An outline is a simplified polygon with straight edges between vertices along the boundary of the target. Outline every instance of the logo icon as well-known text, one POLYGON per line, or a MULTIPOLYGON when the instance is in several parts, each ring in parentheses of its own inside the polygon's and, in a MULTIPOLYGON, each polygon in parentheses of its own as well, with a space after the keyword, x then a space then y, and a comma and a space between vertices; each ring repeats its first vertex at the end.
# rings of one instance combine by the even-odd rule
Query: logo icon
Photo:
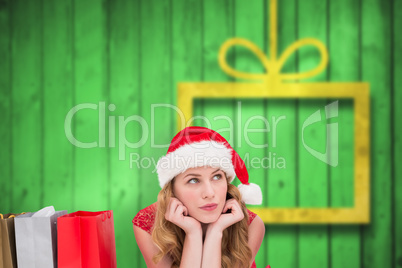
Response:
MULTIPOLYGON (((302 139, 303 145, 308 152, 315 157, 321 161, 333 167, 338 166, 338 123, 326 123, 326 148, 324 153, 315 150, 309 146, 305 143, 304 134, 305 128, 313 124, 321 121, 321 110, 317 110, 307 118, 303 124, 302 131, 302 139), (329 157, 329 152, 330 154, 331 157, 329 157)), ((325 106, 325 116, 326 120, 331 118, 338 117, 338 100, 325 106)))

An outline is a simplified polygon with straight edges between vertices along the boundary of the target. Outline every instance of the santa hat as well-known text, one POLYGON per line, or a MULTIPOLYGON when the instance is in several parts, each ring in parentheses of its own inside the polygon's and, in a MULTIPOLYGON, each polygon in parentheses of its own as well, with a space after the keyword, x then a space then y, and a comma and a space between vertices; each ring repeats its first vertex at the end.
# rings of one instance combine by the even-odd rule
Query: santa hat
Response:
POLYGON ((232 182, 236 175, 242 184, 238 186, 243 201, 247 204, 252 204, 256 205, 262 203, 262 193, 260 188, 257 184, 249 183, 249 176, 245 165, 243 161, 237 153, 223 137, 218 133, 210 129, 203 127, 194 126, 185 128, 181 131, 173 138, 166 155, 161 157, 158 161, 157 166, 158 177, 161 188, 174 178, 174 177, 190 168, 206 166, 219 168, 226 173, 229 182, 232 182))

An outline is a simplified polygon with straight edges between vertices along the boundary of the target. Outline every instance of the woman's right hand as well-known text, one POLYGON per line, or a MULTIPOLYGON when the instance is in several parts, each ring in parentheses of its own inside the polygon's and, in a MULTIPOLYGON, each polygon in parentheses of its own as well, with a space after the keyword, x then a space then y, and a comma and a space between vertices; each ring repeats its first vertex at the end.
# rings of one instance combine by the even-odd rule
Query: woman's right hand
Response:
POLYGON ((180 200, 176 198, 172 197, 171 198, 167 208, 165 215, 165 220, 169 221, 178 226, 185 231, 186 234, 194 233, 198 232, 202 232, 201 223, 192 217, 188 215, 188 210, 180 200))

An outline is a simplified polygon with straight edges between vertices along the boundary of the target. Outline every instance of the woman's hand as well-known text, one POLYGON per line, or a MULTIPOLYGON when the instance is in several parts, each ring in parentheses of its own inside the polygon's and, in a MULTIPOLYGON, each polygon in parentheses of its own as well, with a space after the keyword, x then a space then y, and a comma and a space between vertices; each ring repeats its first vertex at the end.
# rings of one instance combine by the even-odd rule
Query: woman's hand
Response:
POLYGON ((202 267, 221 267, 221 253, 223 232, 226 228, 240 221, 244 218, 244 214, 239 203, 234 199, 230 199, 226 201, 222 213, 216 221, 208 225, 204 242, 203 249, 202 263, 202 267), (229 213, 225 213, 230 209, 232 211, 229 213))
POLYGON ((171 198, 165 214, 165 219, 180 227, 180 228, 184 230, 187 235, 199 232, 202 232, 201 225, 201 223, 195 219, 190 216, 188 216, 188 210, 180 200, 176 198, 172 197, 171 198))
POLYGON ((228 200, 227 200, 223 209, 222 213, 216 222, 212 223, 208 225, 208 231, 212 230, 220 232, 222 232, 228 227, 240 221, 244 218, 244 214, 239 203, 234 199, 233 198, 228 200), (230 213, 226 213, 230 208, 231 212, 230 213))

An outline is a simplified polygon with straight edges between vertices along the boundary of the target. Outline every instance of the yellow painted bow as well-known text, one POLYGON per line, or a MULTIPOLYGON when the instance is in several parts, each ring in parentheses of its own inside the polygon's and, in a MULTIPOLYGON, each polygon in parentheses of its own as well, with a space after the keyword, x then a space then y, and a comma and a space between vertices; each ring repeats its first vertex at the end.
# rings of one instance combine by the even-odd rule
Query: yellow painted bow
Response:
POLYGON ((224 42, 220 48, 218 58, 219 64, 223 71, 229 75, 237 78, 262 80, 266 81, 277 81, 303 79, 315 76, 325 69, 328 62, 328 53, 326 47, 320 40, 312 38, 305 38, 297 41, 292 44, 283 52, 281 56, 277 60, 277 11, 276 13, 277 5, 276 0, 270 0, 270 23, 271 27, 270 32, 270 60, 261 49, 251 41, 241 38, 232 38, 224 42), (321 61, 314 69, 300 73, 281 74, 280 72, 284 64, 290 56, 294 52, 301 47, 309 45, 314 46, 320 51, 321 61), (236 45, 239 45, 247 48, 256 55, 263 65, 266 71, 265 73, 249 73, 238 71, 231 67, 226 60, 226 54, 229 48, 236 45))

